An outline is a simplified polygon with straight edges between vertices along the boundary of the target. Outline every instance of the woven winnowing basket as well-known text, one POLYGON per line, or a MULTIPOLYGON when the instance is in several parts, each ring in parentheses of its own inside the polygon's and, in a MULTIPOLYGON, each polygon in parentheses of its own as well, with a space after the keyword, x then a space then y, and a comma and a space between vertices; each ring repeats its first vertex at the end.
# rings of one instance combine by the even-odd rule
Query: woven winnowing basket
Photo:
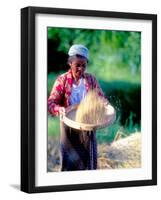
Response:
POLYGON ((80 123, 75 121, 76 113, 78 105, 76 105, 68 107, 67 112, 65 116, 61 116, 61 120, 68 126, 75 129, 85 131, 91 131, 102 128, 106 127, 110 125, 114 122, 116 118, 116 114, 115 110, 112 105, 108 104, 106 107, 106 111, 105 118, 103 122, 104 123, 96 124, 92 124, 80 123))

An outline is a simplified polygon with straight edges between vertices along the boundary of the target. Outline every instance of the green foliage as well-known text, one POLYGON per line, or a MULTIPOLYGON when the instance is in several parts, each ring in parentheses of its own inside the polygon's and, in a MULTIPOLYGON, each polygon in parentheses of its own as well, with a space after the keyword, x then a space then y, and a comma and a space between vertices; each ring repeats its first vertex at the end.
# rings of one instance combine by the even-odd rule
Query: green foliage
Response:
POLYGON ((50 136, 59 137, 60 133, 60 130, 59 117, 51 117, 49 114, 48 117, 48 136, 50 136))
POLYGON ((140 73, 137 73, 132 75, 130 69, 126 67, 119 67, 116 65, 114 66, 110 65, 106 64, 108 65, 103 65, 98 67, 97 65, 90 67, 92 66, 87 67, 87 72, 91 73, 92 74, 97 74, 97 79, 101 81, 112 81, 110 82, 117 81, 123 81, 131 83, 140 83, 141 79, 140 73))
POLYGON ((97 67, 108 66, 112 65, 113 66, 117 66, 117 68, 128 67, 132 74, 136 74, 136 73, 140 72, 141 50, 141 32, 125 31, 99 30, 85 29, 60 28, 53 28, 49 27, 48 30, 48 39, 55 41, 55 47, 58 52, 62 52, 67 53, 71 45, 75 43, 80 43, 85 45, 89 48, 90 56, 90 60, 89 65, 92 67, 96 66, 97 67))

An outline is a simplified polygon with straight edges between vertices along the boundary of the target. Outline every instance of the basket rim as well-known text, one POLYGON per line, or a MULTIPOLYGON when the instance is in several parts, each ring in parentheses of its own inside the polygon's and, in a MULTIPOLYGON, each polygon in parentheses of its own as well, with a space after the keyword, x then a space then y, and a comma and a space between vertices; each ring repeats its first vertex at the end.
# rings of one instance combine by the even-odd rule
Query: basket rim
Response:
POLYGON ((67 110, 67 114, 63 116, 62 117, 63 122, 70 127, 73 128, 80 130, 94 130, 106 127, 110 125, 115 121, 116 117, 116 112, 114 108, 111 104, 108 104, 107 107, 112 107, 113 111, 113 114, 111 115, 106 115, 111 117, 109 118, 111 119, 107 119, 104 123, 98 124, 89 124, 77 122, 73 120, 68 117, 67 118, 68 113, 69 113, 74 110, 77 109, 78 105, 73 105, 68 107, 67 110))

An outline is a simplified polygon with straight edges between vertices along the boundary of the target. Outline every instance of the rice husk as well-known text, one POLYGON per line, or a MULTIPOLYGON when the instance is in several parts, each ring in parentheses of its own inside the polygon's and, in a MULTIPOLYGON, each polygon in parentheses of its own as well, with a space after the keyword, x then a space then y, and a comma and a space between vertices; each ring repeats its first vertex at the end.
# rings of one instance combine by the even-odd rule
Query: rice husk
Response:
MULTIPOLYGON (((101 97, 98 94, 97 90, 90 90, 85 97, 80 103, 78 107, 76 112, 76 116, 75 120, 80 123, 93 124, 97 125, 103 123, 105 118, 105 100, 101 97)), ((83 144, 84 143, 85 146, 88 146, 89 142, 89 135, 87 135, 91 133, 86 134, 88 133, 83 131, 79 134, 80 140, 83 144)))
POLYGON ((105 116, 105 100, 101 97, 98 94, 97 90, 90 90, 85 97, 80 103, 77 109, 76 116, 76 121, 80 123, 92 124, 96 124, 97 125, 104 122, 105 116))

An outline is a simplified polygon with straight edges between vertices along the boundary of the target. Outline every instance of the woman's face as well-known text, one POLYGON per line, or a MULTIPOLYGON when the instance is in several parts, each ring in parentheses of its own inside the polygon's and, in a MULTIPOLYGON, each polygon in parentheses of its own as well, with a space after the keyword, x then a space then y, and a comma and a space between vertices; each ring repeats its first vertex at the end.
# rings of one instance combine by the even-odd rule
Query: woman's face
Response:
POLYGON ((87 60, 86 58, 82 58, 76 57, 74 58, 73 58, 71 62, 69 64, 71 68, 73 76, 75 76, 73 77, 77 79, 81 78, 85 71, 87 64, 87 60))

